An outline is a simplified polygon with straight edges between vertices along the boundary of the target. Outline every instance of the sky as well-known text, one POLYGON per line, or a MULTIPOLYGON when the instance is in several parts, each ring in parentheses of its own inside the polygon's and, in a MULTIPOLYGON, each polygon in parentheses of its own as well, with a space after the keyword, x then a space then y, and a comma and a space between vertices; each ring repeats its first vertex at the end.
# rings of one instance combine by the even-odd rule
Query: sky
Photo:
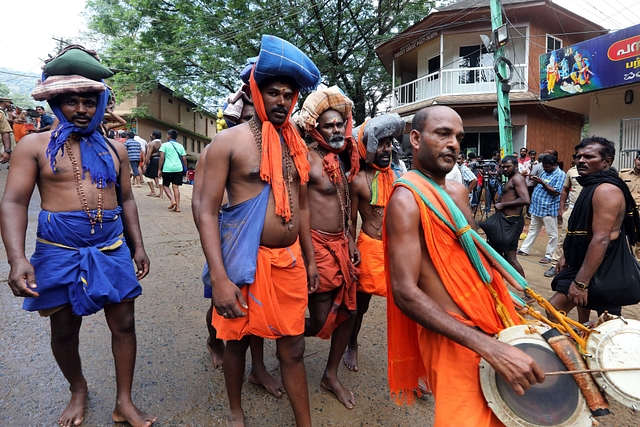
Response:
MULTIPOLYGON (((77 36, 81 31, 86 31, 86 20, 82 15, 86 0, 30 0, 29 2, 11 1, 3 5, 3 15, 2 32, 0 32, 0 66, 10 68, 31 75, 39 75, 43 60, 56 51, 57 42, 52 38, 60 38, 64 39, 77 36)), ((640 0, 570 0, 555 0, 554 2, 571 11, 610 29, 624 28, 640 23, 640 0)), ((95 46, 85 46, 90 49, 95 46)), ((502 0, 506 3, 510 0, 502 0)))

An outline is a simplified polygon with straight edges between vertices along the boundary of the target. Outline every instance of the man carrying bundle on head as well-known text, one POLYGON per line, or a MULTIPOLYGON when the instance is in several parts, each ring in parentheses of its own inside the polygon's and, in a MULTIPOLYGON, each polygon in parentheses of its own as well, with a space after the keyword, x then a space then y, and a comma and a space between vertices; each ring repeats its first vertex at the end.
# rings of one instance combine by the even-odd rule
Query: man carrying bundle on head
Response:
POLYGON ((143 246, 136 206, 129 181, 130 163, 124 145, 109 143, 99 131, 109 94, 103 79, 113 74, 101 65, 95 53, 73 44, 45 66, 42 80, 33 91, 32 97, 39 101, 47 100, 61 124, 53 131, 25 136, 14 152, 5 192, 0 208, 0 226, 10 265, 9 285, 15 296, 25 297, 23 308, 50 318, 52 351, 63 374, 70 384, 71 400, 58 422, 63 427, 77 426, 83 422, 88 390, 82 371, 78 345, 82 317, 103 309, 112 335, 112 348, 116 370, 117 396, 112 418, 116 422, 128 422, 135 427, 148 426, 156 422, 156 417, 143 413, 131 401, 131 390, 136 354, 134 299, 143 292, 138 282, 149 273, 149 261, 143 246), (30 261, 25 258, 24 249, 29 201, 36 184, 39 190, 42 210, 39 214, 36 249, 30 261), (123 221, 130 241, 123 237, 123 221), (131 246, 137 271, 133 268, 130 250, 131 246))
POLYGON ((305 101, 297 124, 314 140, 309 155, 310 170, 308 189, 309 208, 311 215, 311 231, 319 277, 319 286, 309 297, 309 317, 306 321, 305 334, 331 340, 331 346, 325 371, 321 381, 321 386, 332 392, 349 410, 355 406, 355 396, 338 380, 337 373, 341 357, 346 347, 351 333, 356 306, 355 269, 354 264, 359 262, 349 230, 351 215, 350 209, 349 182, 357 173, 359 166, 357 147, 351 135, 352 125, 352 101, 345 96, 337 86, 313 92, 305 101))
POLYGON ((356 238, 356 223, 358 211, 362 220, 361 230, 357 240, 357 246, 362 260, 357 285, 357 312, 352 333, 344 358, 345 365, 351 370, 358 371, 358 335, 362 324, 363 316, 367 312, 372 295, 387 297, 387 286, 384 268, 384 259, 381 232, 383 214, 395 180, 400 174, 391 168, 392 154, 394 139, 403 136, 405 124, 398 114, 385 114, 369 120, 352 132, 357 139, 360 156, 360 170, 351 184, 352 225, 351 229, 352 237, 356 238))
POLYGON ((208 186, 207 191, 201 192, 197 221, 202 245, 210 270, 214 310, 212 323, 217 332, 217 338, 227 341, 224 356, 224 373, 230 409, 227 425, 244 426, 244 414, 241 403, 241 396, 246 350, 253 335, 276 340, 283 383, 292 405, 297 426, 311 426, 311 421, 304 358, 305 313, 309 293, 317 287, 317 271, 310 231, 306 184, 309 174, 306 145, 289 119, 300 90, 311 91, 320 83, 320 74, 314 64, 300 51, 288 42, 272 36, 263 36, 261 50, 250 77, 251 94, 257 114, 252 120, 221 132, 211 143, 205 159, 203 180, 208 186), (230 202, 220 212, 225 188, 230 202))
POLYGON ((415 398, 419 379, 425 379, 435 398, 435 427, 454 426, 493 427, 503 425, 492 412, 481 391, 478 365, 482 356, 519 395, 544 378, 544 373, 532 358, 517 348, 501 342, 493 337, 498 332, 520 322, 501 274, 493 265, 498 259, 490 259, 478 250, 480 238, 469 225, 472 218, 468 208, 467 189, 461 184, 445 179, 446 175, 454 166, 464 131, 460 116, 450 108, 438 105, 425 108, 414 114, 410 136, 415 168, 397 180, 387 206, 383 223, 385 266, 390 288, 387 307, 388 330, 389 384, 393 396, 399 401, 412 402, 415 398))

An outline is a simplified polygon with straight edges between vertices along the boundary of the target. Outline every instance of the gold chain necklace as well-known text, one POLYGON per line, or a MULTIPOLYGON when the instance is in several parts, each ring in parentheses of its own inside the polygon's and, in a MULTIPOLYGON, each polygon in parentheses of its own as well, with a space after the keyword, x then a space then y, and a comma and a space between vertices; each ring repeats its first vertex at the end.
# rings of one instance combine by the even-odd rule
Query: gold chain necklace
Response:
MULTIPOLYGON (((343 230, 346 238, 352 224, 351 215, 351 203, 348 183, 347 178, 342 166, 338 160, 339 164, 338 167, 341 180, 343 184, 339 187, 338 183, 333 183, 336 189, 337 196, 340 204, 343 220, 343 230), (343 191, 347 200, 343 201, 342 196, 343 191)), ((323 162, 326 154, 319 145, 316 149, 323 162)))
MULTIPOLYGON (((373 196, 372 189, 372 179, 374 178, 369 178, 368 171, 368 167, 364 171, 370 194, 370 202, 369 207, 370 205, 371 210, 378 214, 382 219, 384 215, 383 209, 381 212, 380 207, 371 204, 371 200, 373 196)), ((377 236, 380 237, 382 236, 382 230, 381 232, 382 222, 379 227, 375 225, 371 219, 370 223, 373 228, 377 230, 377 236)))
POLYGON ((83 209, 89 218, 91 226, 90 234, 93 235, 95 232, 95 225, 98 221, 102 229, 102 224, 104 208, 104 186, 101 178, 98 184, 98 201, 96 213, 95 215, 92 214, 87 202, 82 182, 82 178, 79 166, 73 153, 70 142, 67 140, 65 143, 65 149, 70 160, 74 171, 77 193, 83 209))
MULTIPOLYGON (((284 168, 283 179, 289 196, 290 214, 290 218, 288 222, 288 229, 293 231, 294 225, 293 221, 294 213, 294 209, 292 193, 293 177, 293 162, 288 145, 287 146, 286 142, 282 144, 282 154, 285 166, 284 168)), ((253 116, 248 123, 260 153, 262 156, 262 132, 253 116)), ((283 218, 283 224, 287 224, 287 220, 283 218)))

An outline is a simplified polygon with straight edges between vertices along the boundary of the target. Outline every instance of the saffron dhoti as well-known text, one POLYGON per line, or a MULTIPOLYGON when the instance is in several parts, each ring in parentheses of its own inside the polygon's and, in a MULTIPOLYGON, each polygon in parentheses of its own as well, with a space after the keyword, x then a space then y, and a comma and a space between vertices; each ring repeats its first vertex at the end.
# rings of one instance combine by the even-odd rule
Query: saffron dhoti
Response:
POLYGON ((384 250, 382 240, 373 239, 361 230, 358 236, 357 247, 360 252, 361 258, 361 262, 359 265, 359 272, 357 284, 357 290, 369 294, 387 297, 387 284, 384 267, 384 250))

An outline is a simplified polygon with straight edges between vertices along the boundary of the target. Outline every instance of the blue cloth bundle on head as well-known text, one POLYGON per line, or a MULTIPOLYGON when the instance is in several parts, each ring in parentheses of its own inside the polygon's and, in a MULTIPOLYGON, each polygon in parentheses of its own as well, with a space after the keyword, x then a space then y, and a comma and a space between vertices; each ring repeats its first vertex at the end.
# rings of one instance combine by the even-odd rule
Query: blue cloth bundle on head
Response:
MULTIPOLYGON (((87 62, 95 61, 98 66, 102 66, 96 56, 88 53, 76 65, 78 74, 68 75, 69 69, 61 76, 52 76, 43 72, 41 80, 32 94, 35 99, 42 100, 46 99, 60 123, 58 127, 52 131, 50 141, 46 153, 55 174, 56 170, 55 165, 57 156, 60 151, 64 156, 64 144, 72 133, 83 137, 80 146, 83 179, 88 170, 93 183, 100 188, 116 183, 117 176, 114 163, 99 127, 103 120, 110 96, 110 92, 103 80, 97 81, 81 75, 87 62), (81 128, 74 125, 66 119, 58 103, 59 97, 69 93, 85 93, 91 91, 99 92, 98 100, 95 113, 86 129, 81 128), (55 79, 55 84, 50 83, 55 79)), ((62 52, 59 57, 70 50, 76 49, 89 52, 79 46, 71 46, 66 50, 62 52)), ((73 68, 75 64, 71 63, 67 66, 73 68)))
POLYGON ((321 76, 320 72, 313 62, 299 49, 290 43, 277 37, 263 34, 260 53, 255 66, 254 75, 254 79, 259 86, 265 79, 275 76, 285 76, 290 77, 296 81, 300 87, 300 91, 305 93, 312 92, 321 82, 321 76))

